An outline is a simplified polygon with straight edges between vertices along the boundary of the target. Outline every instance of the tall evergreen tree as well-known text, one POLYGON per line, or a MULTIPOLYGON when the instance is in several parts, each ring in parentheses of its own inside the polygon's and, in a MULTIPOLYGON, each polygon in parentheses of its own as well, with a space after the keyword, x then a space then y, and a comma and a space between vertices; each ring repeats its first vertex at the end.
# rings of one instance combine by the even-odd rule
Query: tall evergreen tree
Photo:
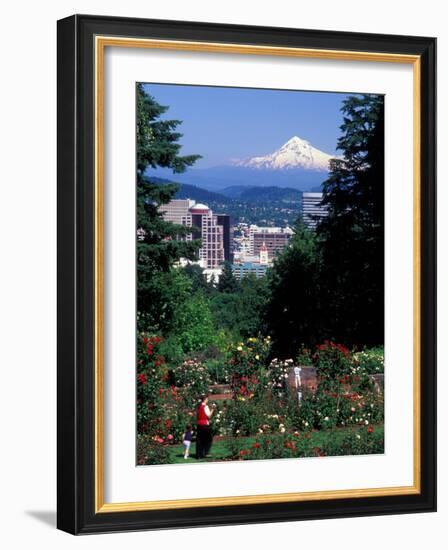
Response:
POLYGON ((277 356, 285 358, 294 357, 302 343, 311 344, 317 343, 322 337, 321 327, 320 294, 319 279, 321 266, 320 253, 316 236, 299 220, 295 223, 294 234, 290 241, 290 245, 277 257, 267 276, 270 294, 265 313, 266 324, 269 332, 273 338, 273 351, 277 356))
POLYGON ((382 96, 373 95, 351 96, 345 100, 342 109, 343 115, 342 134, 338 142, 338 149, 343 153, 342 158, 333 160, 329 177, 323 185, 324 203, 328 209, 328 217, 319 225, 318 234, 322 242, 323 263, 322 286, 324 302, 329 311, 326 317, 327 331, 340 340, 352 344, 382 344, 384 337, 384 102, 382 96))
POLYGON ((182 272, 191 280, 193 292, 201 292, 207 296, 212 295, 216 290, 214 287, 212 282, 209 282, 203 272, 203 268, 202 268, 197 264, 188 264, 182 268, 182 272))
MULTIPOLYGON (((160 206, 169 202, 174 196, 178 188, 175 184, 160 185, 154 182, 147 176, 147 169, 159 167, 171 168, 175 174, 183 172, 200 158, 200 155, 179 156, 181 146, 178 142, 182 135, 175 130, 182 121, 160 119, 168 108, 159 104, 145 89, 143 84, 137 84, 137 156, 136 160, 137 182, 137 306, 140 316, 141 324, 158 329, 163 328, 158 321, 158 317, 165 318, 165 324, 169 322, 168 316, 163 314, 170 309, 162 297, 167 294, 161 287, 170 284, 170 272, 174 263, 182 257, 193 259, 199 246, 199 242, 178 240, 179 237, 188 233, 188 228, 165 221, 159 211, 160 206)), ((177 281, 179 275, 173 274, 177 281)))
POLYGON ((223 265, 222 273, 219 280, 217 287, 218 291, 226 293, 235 293, 238 289, 238 282, 235 277, 233 273, 232 268, 230 263, 226 261, 223 265))

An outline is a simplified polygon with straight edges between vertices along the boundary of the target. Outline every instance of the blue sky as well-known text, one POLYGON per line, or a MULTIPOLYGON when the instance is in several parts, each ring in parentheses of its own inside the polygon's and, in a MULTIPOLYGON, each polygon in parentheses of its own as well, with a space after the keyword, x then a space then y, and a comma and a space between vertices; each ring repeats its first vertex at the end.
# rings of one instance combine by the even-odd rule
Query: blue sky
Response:
POLYGON ((340 133, 339 127, 342 123, 341 104, 348 94, 321 92, 312 92, 195 86, 160 84, 146 84, 145 88, 160 104, 170 106, 163 118, 178 119, 184 121, 177 129, 184 134, 180 141, 182 145, 182 154, 200 154, 204 157, 195 164, 196 169, 223 165, 233 158, 242 158, 271 153, 295 135, 307 140, 314 146, 330 154, 336 153, 337 139, 340 133))

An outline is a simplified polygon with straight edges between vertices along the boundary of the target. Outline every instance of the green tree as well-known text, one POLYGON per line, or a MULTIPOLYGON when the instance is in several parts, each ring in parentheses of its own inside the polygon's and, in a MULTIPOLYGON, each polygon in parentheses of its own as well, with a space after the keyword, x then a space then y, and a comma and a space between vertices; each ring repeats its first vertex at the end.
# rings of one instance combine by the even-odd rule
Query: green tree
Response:
POLYGON ((294 228, 294 234, 290 241, 290 245, 279 254, 267 275, 270 292, 269 300, 265 312, 265 319, 269 332, 273 338, 273 353, 279 357, 286 358, 295 357, 301 343, 305 342, 309 344, 317 342, 322 337, 320 324, 321 314, 319 296, 319 278, 321 267, 320 252, 315 234, 307 228, 299 219, 294 228))
POLYGON ((264 314, 269 295, 269 290, 266 277, 257 278, 253 272, 243 277, 240 283, 239 301, 240 303, 240 313, 239 330, 242 337, 245 338, 255 336, 259 333, 265 331, 264 314))
POLYGON ((224 293, 218 292, 211 298, 210 305, 215 325, 217 329, 224 329, 231 335, 231 339, 236 340, 240 338, 239 324, 240 320, 240 310, 241 312, 239 297, 238 293, 224 293))
POLYGON ((264 325, 263 316, 268 294, 268 290, 266 278, 257 279, 253 273, 244 277, 237 287, 236 292, 231 292, 227 290, 215 293, 211 300, 211 308, 215 322, 215 326, 219 329, 224 329, 233 335, 235 339, 247 338, 256 335, 264 330, 264 325))
POLYGON ((175 317, 176 311, 183 303, 189 299, 192 293, 192 285, 191 280, 187 277, 179 269, 173 268, 166 271, 154 271, 150 280, 145 287, 146 292, 145 296, 151 296, 151 300, 150 307, 142 308, 138 310, 138 328, 140 332, 144 331, 159 332, 165 335, 173 330, 176 322, 175 317))
POLYGON ((179 156, 181 146, 178 142, 183 135, 175 130, 182 122, 178 120, 163 120, 159 118, 168 110, 167 106, 160 105, 145 89, 144 84, 138 83, 137 88, 137 174, 139 180, 143 178, 148 167, 154 168, 161 167, 171 168, 174 173, 182 173, 202 156, 198 155, 179 156))
POLYGON ((324 203, 328 209, 328 216, 319 226, 318 233, 322 243, 323 268, 322 277, 323 300, 327 311, 325 322, 327 331, 338 340, 351 344, 374 345, 383 343, 384 339, 384 101, 381 95, 350 96, 343 104, 342 111, 344 116, 341 128, 342 134, 338 142, 338 149, 343 153, 342 158, 332 161, 330 176, 323 185, 324 203))
POLYGON ((219 292, 230 293, 235 293, 238 289, 238 282, 235 277, 233 273, 232 268, 230 263, 226 261, 223 265, 223 270, 218 283, 217 288, 219 292))
POLYGON ((189 264, 182 268, 183 273, 188 277, 189 277, 192 283, 192 288, 194 292, 201 291, 203 294, 208 295, 212 294, 215 290, 212 283, 207 281, 207 279, 204 275, 203 270, 198 264, 189 264))
POLYGON ((162 274, 168 274, 177 260, 183 257, 193 259, 199 246, 199 242, 181 240, 182 236, 188 233, 188 228, 167 222, 163 219, 159 210, 162 205, 168 203, 174 196, 178 188, 175 184, 160 185, 152 181, 147 175, 147 169, 159 167, 171 168, 175 173, 183 172, 198 159, 199 155, 180 156, 181 145, 177 141, 183 136, 175 130, 182 121, 176 120, 162 120, 161 116, 167 111, 168 107, 162 106, 147 92, 142 84, 137 84, 137 157, 136 161, 137 180, 137 306, 139 313, 140 329, 160 329, 169 324, 168 313, 173 308, 163 301, 169 292, 162 286, 169 283, 170 277, 162 274), (165 321, 158 324, 157 319, 160 312, 164 315, 165 321))
POLYGON ((212 316, 207 299, 201 293, 197 293, 182 303, 176 308, 173 319, 173 334, 178 342, 179 342, 184 353, 197 352, 202 351, 214 343, 215 335, 215 330, 212 316))

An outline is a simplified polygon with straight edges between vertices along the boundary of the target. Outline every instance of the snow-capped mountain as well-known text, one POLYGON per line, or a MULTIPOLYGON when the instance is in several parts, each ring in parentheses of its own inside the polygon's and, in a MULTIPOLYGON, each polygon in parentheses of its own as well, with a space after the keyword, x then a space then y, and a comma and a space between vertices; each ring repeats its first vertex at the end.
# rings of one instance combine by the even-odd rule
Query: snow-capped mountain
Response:
POLYGON ((309 142, 298 137, 294 136, 281 147, 272 153, 265 156, 258 156, 242 160, 233 160, 224 165, 206 168, 192 168, 181 174, 175 174, 169 173, 168 169, 158 169, 156 175, 170 179, 177 182, 197 186, 210 191, 220 192, 224 189, 232 186, 247 187, 276 187, 297 189, 301 191, 317 190, 328 177, 329 167, 329 161, 334 157, 312 146, 309 142))
POLYGON ((330 159, 335 158, 330 155, 312 146, 309 142, 298 137, 294 136, 281 147, 272 153, 265 156, 258 156, 242 160, 233 161, 234 166, 259 169, 280 170, 299 169, 321 171, 328 171, 330 159))

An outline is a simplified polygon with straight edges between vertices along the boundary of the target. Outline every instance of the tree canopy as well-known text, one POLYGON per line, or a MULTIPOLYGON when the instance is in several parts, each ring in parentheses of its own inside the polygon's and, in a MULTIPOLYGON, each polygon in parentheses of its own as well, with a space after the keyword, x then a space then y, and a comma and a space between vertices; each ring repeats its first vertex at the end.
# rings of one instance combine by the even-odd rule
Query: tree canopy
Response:
POLYGON ((308 231, 300 221, 296 224, 292 244, 279 255, 269 275, 270 298, 266 310, 266 322, 279 355, 290 355, 301 342, 312 344, 328 338, 351 345, 371 345, 382 344, 384 340, 384 104, 382 96, 368 95, 358 95, 347 97, 342 106, 343 120, 338 146, 343 155, 332 161, 329 177, 323 184, 323 204, 328 208, 328 216, 321 221, 315 234, 308 231))
POLYGON ((270 291, 270 297, 265 313, 266 321, 273 339, 275 351, 279 356, 290 357, 298 350, 301 343, 314 343, 320 339, 322 335, 319 324, 320 314, 320 284, 319 277, 321 268, 320 253, 316 237, 299 219, 294 228, 294 234, 290 241, 290 246, 283 251, 276 259, 272 268, 268 273, 268 283, 270 291))
POLYGON ((222 346, 223 339, 236 341, 262 333, 272 336, 273 353, 279 357, 293 357, 303 343, 309 346, 331 339, 350 346, 383 344, 384 322, 384 104, 382 95, 355 95, 347 97, 342 106, 343 121, 338 146, 341 156, 331 161, 329 176, 323 184, 323 203, 329 213, 313 232, 298 218, 290 243, 275 259, 264 278, 258 279, 252 275, 236 281, 230 264, 225 261, 218 285, 207 281, 199 264, 178 268, 180 258, 196 260, 200 241, 188 241, 182 238, 192 229, 164 221, 159 208, 173 199, 178 186, 150 179, 150 170, 159 167, 169 168, 174 172, 182 172, 195 163, 199 155, 182 156, 178 127, 182 121, 164 119, 167 108, 158 104, 142 85, 137 85, 137 259, 139 328, 163 334, 171 355, 199 352, 222 346))
POLYGON ((345 100, 342 108, 343 116, 342 134, 338 142, 338 149, 342 151, 342 158, 332 160, 330 176, 323 185, 324 203, 328 209, 328 217, 323 220, 318 229, 322 252, 322 285, 324 302, 328 312, 328 329, 337 338, 352 342, 372 345, 383 343, 384 335, 384 102, 382 96, 373 95, 351 96, 345 100))
POLYGON ((169 109, 159 104, 145 89, 143 84, 137 84, 137 247, 138 307, 141 321, 148 328, 160 328, 168 322, 170 308, 165 299, 170 292, 163 285, 178 282, 179 274, 168 275, 174 264, 181 258, 194 259, 200 243, 196 241, 186 241, 179 238, 188 233, 188 228, 165 221, 160 212, 160 206, 168 203, 174 196, 178 187, 174 184, 163 185, 153 182, 147 174, 147 169, 159 167, 171 168, 175 173, 183 172, 198 159, 199 155, 180 156, 181 145, 177 142, 183 135, 175 130, 182 122, 177 120, 162 120, 161 116, 169 109), (165 320, 159 322, 159 317, 165 320))

